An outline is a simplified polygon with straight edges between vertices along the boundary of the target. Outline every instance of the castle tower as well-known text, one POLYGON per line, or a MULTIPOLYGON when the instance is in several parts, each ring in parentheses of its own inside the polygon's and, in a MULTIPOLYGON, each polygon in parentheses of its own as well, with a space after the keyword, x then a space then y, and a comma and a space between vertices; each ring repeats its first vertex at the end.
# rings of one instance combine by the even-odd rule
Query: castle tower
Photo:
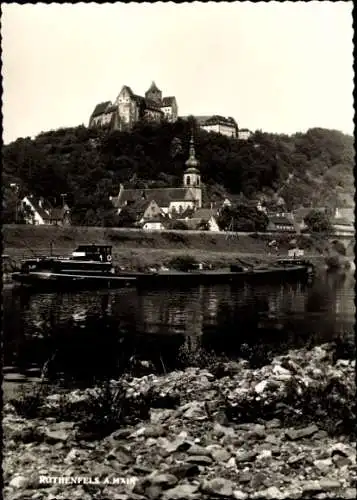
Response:
POLYGON ((195 151, 193 135, 192 133, 191 135, 189 154, 189 157, 185 164, 187 168, 184 172, 183 183, 185 188, 190 188, 194 194, 196 199, 197 208, 201 208, 202 204, 201 179, 199 168, 199 162, 195 156, 195 151))
POLYGON ((153 81, 150 87, 145 94, 145 98, 154 102, 160 106, 161 106, 162 100, 162 91, 158 89, 154 81, 153 81))

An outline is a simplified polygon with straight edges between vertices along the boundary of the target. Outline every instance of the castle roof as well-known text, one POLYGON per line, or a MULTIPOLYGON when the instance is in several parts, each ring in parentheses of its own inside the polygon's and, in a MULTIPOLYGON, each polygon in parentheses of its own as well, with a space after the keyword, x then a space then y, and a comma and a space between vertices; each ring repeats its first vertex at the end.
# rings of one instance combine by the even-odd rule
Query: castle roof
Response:
MULTIPOLYGON (((237 124, 235 120, 231 117, 225 117, 218 115, 196 115, 198 116, 194 116, 194 118, 198 124, 198 125, 203 126, 208 125, 223 124, 237 126, 237 124)), ((188 116, 182 116, 181 119, 186 120, 190 117, 188 116)))
POLYGON ((176 99, 174 96, 171 96, 167 97, 163 97, 162 102, 162 106, 171 106, 175 103, 176 99))
POLYGON ((94 117, 98 116, 104 113, 108 107, 112 105, 111 101, 107 101, 97 104, 91 116, 94 117))
POLYGON ((147 92, 160 92, 160 91, 156 85, 154 81, 152 81, 151 85, 148 90, 147 92))
POLYGON ((130 87, 126 85, 123 86, 121 91, 123 91, 125 88, 129 93, 132 98, 135 95, 131 88, 132 87, 130 87))
POLYGON ((160 111, 161 113, 160 105, 158 104, 154 101, 149 99, 145 99, 145 104, 147 109, 151 109, 156 111, 160 111))
POLYGON ((114 104, 109 105, 107 108, 106 108, 104 112, 107 113, 111 113, 117 111, 117 106, 114 104))

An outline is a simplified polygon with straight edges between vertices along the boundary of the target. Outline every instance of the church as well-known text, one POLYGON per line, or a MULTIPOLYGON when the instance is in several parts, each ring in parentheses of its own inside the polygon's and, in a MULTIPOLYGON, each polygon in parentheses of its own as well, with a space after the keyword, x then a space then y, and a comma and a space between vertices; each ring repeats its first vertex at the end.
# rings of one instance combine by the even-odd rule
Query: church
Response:
POLYGON ((137 121, 142 120, 159 123, 164 120, 172 122, 177 121, 178 108, 175 96, 163 97, 162 92, 153 81, 151 85, 143 97, 135 94, 129 86, 124 85, 121 90, 114 103, 107 101, 97 104, 91 115, 89 122, 89 127, 105 127, 114 130, 130 130, 137 121))
POLYGON ((199 168, 199 162, 196 158, 193 136, 191 136, 189 153, 189 157, 185 164, 186 168, 183 174, 183 186, 179 188, 160 188, 138 189, 125 189, 121 184, 118 196, 110 198, 114 207, 118 209, 118 214, 126 206, 137 203, 141 200, 145 200, 148 202, 154 202, 160 209, 163 214, 170 217, 174 214, 180 214, 189 209, 197 210, 202 207, 202 193, 201 178, 199 168))

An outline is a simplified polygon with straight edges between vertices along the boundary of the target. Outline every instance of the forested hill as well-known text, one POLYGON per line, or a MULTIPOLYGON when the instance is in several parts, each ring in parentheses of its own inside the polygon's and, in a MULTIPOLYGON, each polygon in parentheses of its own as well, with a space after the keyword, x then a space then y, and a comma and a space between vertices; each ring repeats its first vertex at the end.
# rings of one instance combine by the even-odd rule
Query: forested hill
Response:
MULTIPOLYGON (((9 183, 17 182, 21 187, 20 195, 30 193, 44 197, 57 204, 61 201, 61 193, 67 193, 67 201, 76 213, 84 215, 89 210, 92 218, 109 209, 108 195, 118 193, 120 183, 133 187, 181 186, 184 163, 187 158, 192 123, 179 120, 173 124, 154 125, 138 124, 132 132, 111 132, 89 129, 83 126, 41 133, 33 141, 29 138, 19 139, 3 147, 3 183, 6 203, 9 183)), ((352 203, 354 194, 354 180, 353 173, 354 157, 353 138, 338 131, 316 128, 290 136, 265 133, 258 131, 247 141, 232 139, 195 128, 195 145, 203 182, 209 195, 216 193, 237 195, 241 193, 250 199, 264 192, 269 198, 276 194, 283 198, 290 209, 312 203, 316 206, 352 203)))

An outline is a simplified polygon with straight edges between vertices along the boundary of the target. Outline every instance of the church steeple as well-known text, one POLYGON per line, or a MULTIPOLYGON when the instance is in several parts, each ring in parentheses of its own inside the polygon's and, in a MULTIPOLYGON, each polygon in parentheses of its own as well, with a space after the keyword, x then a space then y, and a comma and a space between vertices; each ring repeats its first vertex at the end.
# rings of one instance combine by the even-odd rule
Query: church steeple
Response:
POLYGON ((186 165, 188 169, 195 169, 197 170, 199 165, 199 161, 196 159, 195 152, 194 141, 193 137, 193 133, 191 133, 190 145, 189 152, 189 157, 185 164, 186 165))
MULTIPOLYGON (((200 187, 201 184, 200 173, 198 169, 199 163, 195 155, 195 149, 193 135, 193 131, 191 134, 189 153, 189 157, 185 163, 186 167, 187 167, 184 173, 184 187, 195 188, 201 191, 200 187)), ((199 206, 202 204, 200 202, 199 206)))

